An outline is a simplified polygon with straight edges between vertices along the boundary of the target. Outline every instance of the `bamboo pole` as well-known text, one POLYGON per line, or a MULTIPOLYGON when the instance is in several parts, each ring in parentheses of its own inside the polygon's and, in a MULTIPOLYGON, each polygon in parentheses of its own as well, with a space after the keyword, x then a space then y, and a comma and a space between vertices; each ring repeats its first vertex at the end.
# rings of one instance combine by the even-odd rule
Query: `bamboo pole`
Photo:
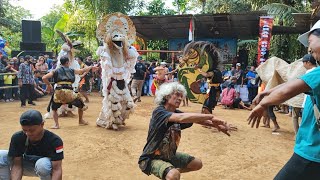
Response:
POLYGON ((177 51, 163 50, 136 50, 139 52, 148 52, 146 53, 150 52, 163 53, 161 52, 166 53, 181 53, 184 51, 177 51))

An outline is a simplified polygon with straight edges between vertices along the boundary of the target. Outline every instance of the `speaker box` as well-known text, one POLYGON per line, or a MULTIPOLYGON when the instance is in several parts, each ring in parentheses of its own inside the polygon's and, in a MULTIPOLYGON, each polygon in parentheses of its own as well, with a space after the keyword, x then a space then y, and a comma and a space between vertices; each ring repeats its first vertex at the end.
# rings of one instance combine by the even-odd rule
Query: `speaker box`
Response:
POLYGON ((31 43, 29 42, 37 43, 41 43, 41 23, 40 21, 36 21, 22 20, 22 42, 31 43))
POLYGON ((46 44, 44 43, 40 43, 24 42, 20 42, 20 50, 25 51, 25 50, 36 51, 46 51, 46 44))

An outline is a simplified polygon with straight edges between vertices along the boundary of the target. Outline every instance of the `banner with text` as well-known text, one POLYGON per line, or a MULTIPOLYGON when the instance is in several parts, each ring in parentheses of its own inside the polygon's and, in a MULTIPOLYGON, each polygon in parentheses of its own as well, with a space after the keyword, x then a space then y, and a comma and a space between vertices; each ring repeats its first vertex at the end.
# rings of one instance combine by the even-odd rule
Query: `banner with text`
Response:
POLYGON ((259 33, 258 50, 257 65, 261 65, 260 64, 265 62, 268 58, 270 47, 270 43, 272 34, 273 22, 273 17, 269 16, 261 16, 260 19, 259 28, 260 26, 259 33))

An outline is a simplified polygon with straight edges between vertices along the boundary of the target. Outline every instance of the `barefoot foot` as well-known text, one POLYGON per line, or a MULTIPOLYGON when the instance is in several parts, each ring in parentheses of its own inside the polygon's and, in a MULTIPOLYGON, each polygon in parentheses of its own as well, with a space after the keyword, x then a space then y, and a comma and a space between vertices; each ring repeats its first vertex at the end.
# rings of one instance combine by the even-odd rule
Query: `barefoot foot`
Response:
POLYGON ((273 128, 272 132, 277 132, 280 128, 281 127, 277 126, 273 128))
POLYGON ((74 117, 77 116, 70 111, 68 111, 67 114, 68 117, 74 117))
POLYGON ((60 126, 58 125, 54 125, 56 126, 52 126, 51 129, 60 129, 60 126))
POLYGON ((79 125, 82 126, 84 126, 90 124, 86 121, 82 120, 80 122, 79 120, 79 125))

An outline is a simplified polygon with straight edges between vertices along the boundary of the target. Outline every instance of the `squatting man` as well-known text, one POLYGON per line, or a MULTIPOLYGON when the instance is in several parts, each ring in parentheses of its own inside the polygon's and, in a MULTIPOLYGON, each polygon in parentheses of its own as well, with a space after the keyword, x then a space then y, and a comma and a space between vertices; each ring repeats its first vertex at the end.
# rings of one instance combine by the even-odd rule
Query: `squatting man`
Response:
POLYGON ((198 170, 202 168, 202 164, 201 160, 185 153, 177 152, 177 150, 181 136, 181 130, 191 127, 195 123, 216 128, 230 137, 229 130, 237 130, 237 128, 216 117, 211 114, 189 113, 184 113, 177 109, 187 94, 184 86, 177 82, 173 82, 171 83, 166 83, 160 86, 160 89, 156 92, 155 102, 158 106, 153 112, 150 121, 147 142, 139 159, 139 166, 142 171, 148 175, 153 174, 161 179, 173 179, 175 180, 180 179, 180 173, 198 170))
POLYGON ((59 136, 49 131, 44 129, 44 122, 41 113, 35 110, 28 110, 22 114, 20 118, 21 130, 12 135, 9 150, 0 150, 0 180, 21 180, 23 176, 27 176, 38 177, 42 180, 62 180, 62 161, 64 157, 63 148, 63 142, 59 136))
POLYGON ((48 73, 42 78, 44 83, 47 85, 47 91, 52 91, 52 86, 49 82, 49 78, 53 78, 56 85, 53 97, 50 102, 53 113, 53 118, 56 124, 51 128, 55 129, 59 129, 60 127, 58 120, 58 115, 57 110, 62 104, 66 104, 73 105, 78 107, 79 125, 86 125, 89 123, 83 119, 83 111, 87 109, 87 107, 84 103, 79 93, 74 92, 73 89, 72 84, 75 80, 75 74, 81 74, 89 71, 94 68, 94 69, 98 69, 98 67, 92 66, 81 69, 73 69, 69 68, 70 62, 67 56, 60 57, 61 67, 48 73))

